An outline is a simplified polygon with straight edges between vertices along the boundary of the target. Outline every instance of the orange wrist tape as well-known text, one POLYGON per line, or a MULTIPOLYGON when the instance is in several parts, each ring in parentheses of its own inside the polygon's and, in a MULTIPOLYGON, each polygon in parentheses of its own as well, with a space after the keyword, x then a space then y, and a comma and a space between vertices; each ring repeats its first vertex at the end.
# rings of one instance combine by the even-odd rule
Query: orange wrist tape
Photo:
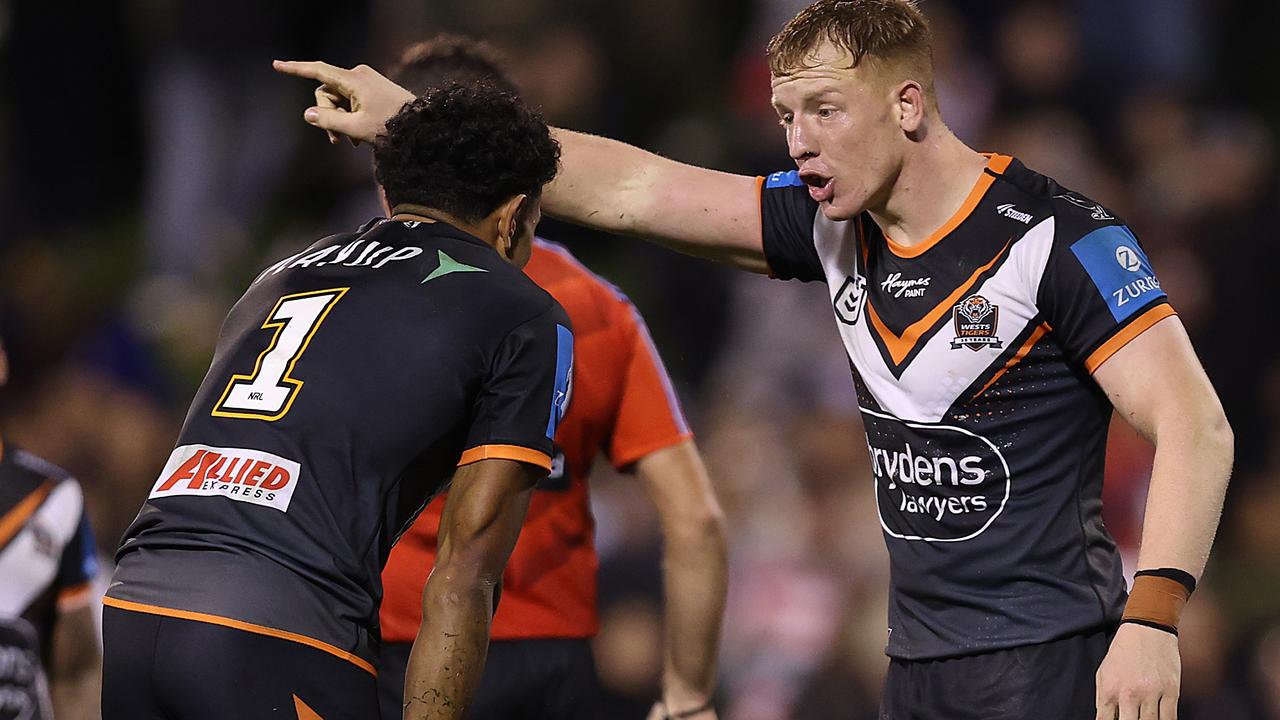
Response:
POLYGON ((1181 614, 1190 596, 1191 592, 1184 584, 1170 578, 1151 575, 1141 575, 1135 578, 1121 622, 1134 622, 1155 627, 1176 633, 1181 614))

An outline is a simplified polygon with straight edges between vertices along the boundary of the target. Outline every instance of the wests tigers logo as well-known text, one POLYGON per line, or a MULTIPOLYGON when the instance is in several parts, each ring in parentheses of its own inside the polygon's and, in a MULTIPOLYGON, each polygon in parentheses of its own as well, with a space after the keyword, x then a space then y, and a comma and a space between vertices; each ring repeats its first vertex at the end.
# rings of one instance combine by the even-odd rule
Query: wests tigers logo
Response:
POLYGON ((966 298, 954 308, 954 326, 956 335, 951 344, 952 349, 966 347, 976 352, 985 347, 1002 348, 1002 342, 997 335, 999 308, 981 295, 974 294, 966 298))

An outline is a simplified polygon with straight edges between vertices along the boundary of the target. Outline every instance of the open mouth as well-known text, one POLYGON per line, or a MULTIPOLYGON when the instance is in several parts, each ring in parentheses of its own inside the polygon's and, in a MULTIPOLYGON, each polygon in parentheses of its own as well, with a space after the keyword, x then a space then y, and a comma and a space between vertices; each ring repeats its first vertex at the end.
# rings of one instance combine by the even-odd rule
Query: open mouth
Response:
POLYGON ((833 187, 834 183, 834 179, 815 172, 805 171, 800 173, 800 178, 808 187, 809 193, 812 198, 819 203, 830 201, 834 193, 833 187))

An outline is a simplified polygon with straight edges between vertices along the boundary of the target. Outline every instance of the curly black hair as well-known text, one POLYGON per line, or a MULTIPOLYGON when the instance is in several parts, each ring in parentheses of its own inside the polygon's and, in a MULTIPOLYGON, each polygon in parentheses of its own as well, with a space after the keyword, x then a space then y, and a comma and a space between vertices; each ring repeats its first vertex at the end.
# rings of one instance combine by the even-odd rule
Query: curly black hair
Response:
POLYGON ((505 70, 503 57, 494 47, 484 41, 460 35, 440 34, 409 47, 401 55, 399 65, 389 74, 392 79, 416 95, 422 95, 435 88, 454 82, 466 84, 481 82, 519 96, 518 86, 505 70))
POLYGON ((541 117, 514 95, 485 84, 452 84, 435 89, 400 109, 373 143, 376 178, 391 205, 411 203, 440 210, 472 224, 491 214, 502 203, 519 193, 538 198, 543 186, 555 177, 561 149, 541 117))

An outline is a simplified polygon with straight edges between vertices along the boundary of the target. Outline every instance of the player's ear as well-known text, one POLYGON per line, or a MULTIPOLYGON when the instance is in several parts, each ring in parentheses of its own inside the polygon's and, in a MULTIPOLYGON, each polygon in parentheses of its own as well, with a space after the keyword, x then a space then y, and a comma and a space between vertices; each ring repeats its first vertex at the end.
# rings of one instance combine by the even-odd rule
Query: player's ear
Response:
POLYGON ((519 254, 522 212, 528 200, 528 194, 519 194, 505 201, 497 213, 497 228, 498 248, 500 253, 509 260, 516 260, 519 254))
POLYGON ((909 135, 914 135, 920 130, 923 123, 925 111, 925 92, 918 82, 908 79, 897 86, 895 97, 898 120, 902 130, 909 135))

